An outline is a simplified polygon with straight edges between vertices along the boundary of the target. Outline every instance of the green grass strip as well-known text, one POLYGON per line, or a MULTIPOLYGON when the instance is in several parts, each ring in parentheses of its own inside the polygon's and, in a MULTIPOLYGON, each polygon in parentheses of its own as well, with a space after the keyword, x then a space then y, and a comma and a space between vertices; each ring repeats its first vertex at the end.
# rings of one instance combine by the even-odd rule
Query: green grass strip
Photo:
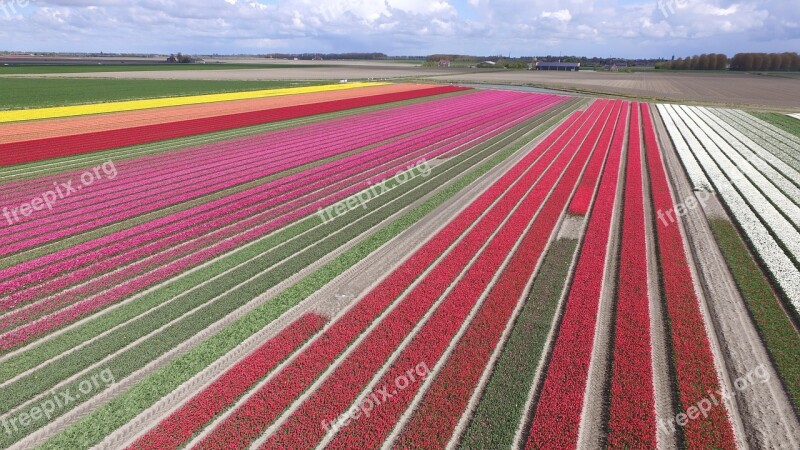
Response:
POLYGON ((508 340, 499 357, 472 418, 458 447, 467 449, 511 448, 517 429, 525 414, 524 407, 534 380, 539 362, 544 353, 547 339, 578 243, 576 239, 561 239, 554 242, 548 251, 542 266, 534 281, 531 291, 513 327, 508 340))
POLYGON ((331 67, 331 65, 312 64, 280 63, 251 64, 243 63, 211 63, 207 64, 195 63, 168 64, 163 62, 143 63, 116 63, 116 60, 110 59, 108 63, 84 64, 43 63, 12 63, 8 65, 0 66, 0 74, 5 75, 58 74, 71 73, 96 73, 119 72, 164 71, 235 70, 271 69, 298 68, 302 69, 306 68, 331 67))
POLYGON ((788 116, 784 114, 776 113, 754 112, 749 113, 755 117, 771 124, 783 130, 796 136, 800 137, 800 120, 788 116))
POLYGON ((0 110, 7 110, 74 105, 119 101, 209 94, 330 84, 330 81, 238 81, 216 80, 150 80, 99 78, 30 77, 28 78, 0 78, 0 110))
POLYGON ((735 228, 730 222, 720 219, 711 219, 710 223, 712 231, 755 323, 759 333, 765 344, 784 385, 786 387, 796 412, 800 415, 800 335, 795 327, 768 280, 750 253, 745 243, 735 228))
MULTIPOLYGON (((494 148, 495 153, 479 166, 461 175, 456 181, 401 217, 342 254, 299 282, 230 325, 201 344, 149 376, 129 390, 46 442, 41 448, 88 448, 116 429, 234 348, 250 336, 268 325, 286 311, 300 302, 418 221, 514 153, 548 127, 543 125, 537 132, 498 151, 494 148)), ((548 125, 564 118, 565 112, 556 119, 549 121, 548 125)))

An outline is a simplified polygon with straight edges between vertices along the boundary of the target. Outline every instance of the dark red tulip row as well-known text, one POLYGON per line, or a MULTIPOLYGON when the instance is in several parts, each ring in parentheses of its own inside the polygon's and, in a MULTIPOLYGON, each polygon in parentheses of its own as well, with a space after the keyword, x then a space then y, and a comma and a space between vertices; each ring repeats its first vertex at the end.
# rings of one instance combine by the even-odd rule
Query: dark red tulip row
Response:
POLYGON ((623 113, 618 118, 608 158, 594 204, 562 319, 530 430, 526 448, 576 448, 592 351, 608 246, 619 175, 620 164, 629 112, 629 105, 625 103, 623 113))
POLYGON ((641 136, 638 104, 634 103, 631 115, 624 196, 621 248, 619 259, 619 266, 610 396, 608 445, 612 448, 655 448, 657 444, 655 425, 655 404, 652 371, 652 356, 649 308, 647 250, 644 209, 641 136))
MULTIPOLYGON (((669 321, 673 352, 672 359, 676 375, 680 401, 679 412, 684 412, 698 402, 711 396, 720 397, 716 390, 721 389, 706 329, 695 290, 683 238, 678 224, 656 220, 659 261, 663 280, 662 287, 669 321)), ((731 422, 724 407, 711 408, 706 417, 688 421, 683 430, 686 448, 705 448, 728 449, 736 448, 731 422)), ((653 209, 667 211, 675 209, 675 202, 672 195, 654 130, 649 108, 644 103, 641 107, 648 167, 651 183, 653 209)))

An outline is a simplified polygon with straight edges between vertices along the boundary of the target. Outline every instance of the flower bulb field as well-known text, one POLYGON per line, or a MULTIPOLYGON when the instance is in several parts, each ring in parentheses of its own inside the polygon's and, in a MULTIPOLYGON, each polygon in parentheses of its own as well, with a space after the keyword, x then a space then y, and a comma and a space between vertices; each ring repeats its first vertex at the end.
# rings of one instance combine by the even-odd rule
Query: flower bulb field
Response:
POLYGON ((345 449, 800 448, 800 119, 787 114, 445 84, 394 83, 366 81, 0 111, 0 448, 101 449, 345 449))

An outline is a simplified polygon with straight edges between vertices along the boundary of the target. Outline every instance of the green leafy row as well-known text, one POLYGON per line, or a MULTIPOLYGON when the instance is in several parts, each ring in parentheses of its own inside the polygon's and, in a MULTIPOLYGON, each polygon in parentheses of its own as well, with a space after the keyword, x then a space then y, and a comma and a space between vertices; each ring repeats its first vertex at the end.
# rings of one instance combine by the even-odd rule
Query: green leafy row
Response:
POLYGON ((535 279, 529 295, 513 326, 511 333, 499 357, 479 402, 460 443, 459 447, 464 449, 483 448, 511 448, 519 425, 527 413, 524 408, 535 378, 538 365, 545 351, 545 346, 579 241, 574 239, 561 239, 553 242, 535 279))
POLYGON ((728 220, 712 219, 710 223, 712 232, 716 239, 757 328, 767 348, 792 402, 796 412, 800 413, 800 335, 796 328, 766 277, 755 261, 735 227, 728 220))

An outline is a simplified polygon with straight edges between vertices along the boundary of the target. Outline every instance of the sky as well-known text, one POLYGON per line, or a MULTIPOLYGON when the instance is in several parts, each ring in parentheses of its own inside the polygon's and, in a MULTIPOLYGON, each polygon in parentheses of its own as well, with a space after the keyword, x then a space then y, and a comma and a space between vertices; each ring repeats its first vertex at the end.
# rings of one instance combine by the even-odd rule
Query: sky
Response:
POLYGON ((570 55, 635 58, 679 57, 702 53, 769 52, 800 51, 800 9, 794 0, 382 0, 0 0, 0 50, 69 52, 227 54, 381 52, 391 55, 459 54, 529 56, 570 55))

